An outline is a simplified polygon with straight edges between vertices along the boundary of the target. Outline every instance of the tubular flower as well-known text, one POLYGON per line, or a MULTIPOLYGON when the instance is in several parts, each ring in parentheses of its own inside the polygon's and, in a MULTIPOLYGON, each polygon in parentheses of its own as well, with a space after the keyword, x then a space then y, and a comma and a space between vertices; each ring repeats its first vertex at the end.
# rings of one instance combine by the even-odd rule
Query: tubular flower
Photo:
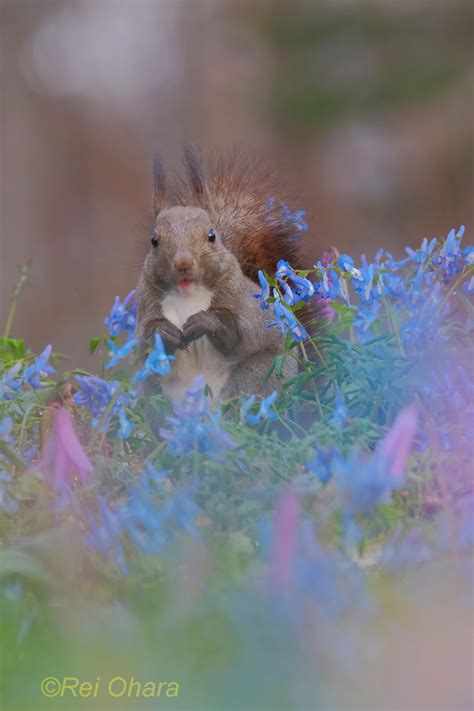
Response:
POLYGON ((117 295, 116 299, 110 313, 104 320, 105 325, 107 325, 111 338, 119 335, 122 331, 126 331, 130 334, 134 334, 136 329, 137 319, 136 313, 137 307, 137 303, 134 298, 135 292, 133 289, 127 296, 122 303, 117 295))
POLYGON ((171 372, 171 361, 174 360, 174 356, 166 354, 162 340, 159 334, 156 332, 154 339, 154 347, 146 359, 144 365, 136 375, 135 379, 139 381, 145 379, 152 374, 163 376, 171 372))

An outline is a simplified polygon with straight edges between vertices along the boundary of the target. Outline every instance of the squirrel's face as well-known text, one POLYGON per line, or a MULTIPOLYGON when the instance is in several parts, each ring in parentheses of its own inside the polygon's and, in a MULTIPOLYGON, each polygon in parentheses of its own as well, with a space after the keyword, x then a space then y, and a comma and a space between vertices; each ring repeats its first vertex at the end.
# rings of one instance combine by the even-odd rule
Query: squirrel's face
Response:
POLYGON ((145 270, 149 278, 163 291, 175 290, 181 293, 190 293, 196 285, 204 285, 212 290, 219 279, 230 256, 206 211, 197 207, 176 206, 164 209, 157 215, 155 227, 151 236, 151 248, 145 262, 145 270))

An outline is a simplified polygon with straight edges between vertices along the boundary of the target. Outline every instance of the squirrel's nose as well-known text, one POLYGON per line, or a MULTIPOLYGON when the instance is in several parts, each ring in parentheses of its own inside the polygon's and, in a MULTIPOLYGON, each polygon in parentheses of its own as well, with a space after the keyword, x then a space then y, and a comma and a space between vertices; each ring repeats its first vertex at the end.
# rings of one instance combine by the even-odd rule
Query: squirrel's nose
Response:
POLYGON ((192 271, 194 266, 194 258, 190 255, 178 255, 174 260, 174 267, 177 272, 182 273, 186 273, 192 271))

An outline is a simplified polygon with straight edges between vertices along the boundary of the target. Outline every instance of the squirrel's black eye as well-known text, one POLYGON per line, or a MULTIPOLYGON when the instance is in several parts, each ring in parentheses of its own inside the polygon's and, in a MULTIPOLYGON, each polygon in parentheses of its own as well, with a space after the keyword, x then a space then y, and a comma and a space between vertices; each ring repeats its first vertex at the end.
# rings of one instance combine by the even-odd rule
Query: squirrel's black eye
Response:
POLYGON ((217 235, 215 230, 214 228, 210 228, 208 234, 208 239, 210 243, 214 243, 216 240, 217 235))
POLYGON ((157 237, 156 233, 152 233, 151 239, 151 243, 153 247, 154 248, 156 248, 158 246, 159 240, 158 235, 157 237))

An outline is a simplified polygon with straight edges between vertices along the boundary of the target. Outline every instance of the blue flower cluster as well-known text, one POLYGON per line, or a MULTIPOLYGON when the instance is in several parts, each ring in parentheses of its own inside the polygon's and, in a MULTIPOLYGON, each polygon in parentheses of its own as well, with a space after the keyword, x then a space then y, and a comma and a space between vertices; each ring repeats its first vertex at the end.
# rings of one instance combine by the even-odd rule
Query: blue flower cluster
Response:
POLYGON ((0 507, 6 514, 13 514, 17 512, 19 507, 18 502, 15 498, 11 490, 12 480, 11 474, 4 470, 0 470, 0 507))
MULTIPOLYGON (((267 201, 266 205, 267 211, 271 214, 275 214, 275 210, 278 209, 280 213, 279 218, 288 224, 294 226, 296 232, 304 232, 308 230, 308 225, 305 218, 306 214, 306 210, 297 210, 292 212, 287 204, 283 202, 277 207, 276 202, 274 197, 270 197, 267 201)), ((276 220, 276 218, 270 218, 276 220)))
POLYGON ((22 363, 19 361, 5 372, 0 379, 0 400, 4 399, 9 400, 13 399, 16 393, 20 392, 25 384, 34 389, 38 389, 42 386, 42 381, 46 376, 55 374, 55 370, 49 363, 52 351, 51 345, 48 345, 36 359, 26 367, 21 375, 22 363))
POLYGON ((211 399, 205 392, 205 385, 203 377, 198 377, 187 392, 183 401, 174 403, 174 415, 167 418, 170 428, 162 428, 159 433, 167 442, 168 449, 176 456, 180 456, 194 452, 206 453, 213 459, 221 460, 235 445, 233 440, 227 431, 223 429, 220 423, 221 412, 211 408, 211 399))
POLYGON ((122 360, 128 357, 134 350, 137 344, 136 336, 137 316, 137 303, 135 299, 135 291, 131 291, 123 301, 117 296, 109 315, 104 319, 104 323, 108 326, 109 335, 114 339, 118 338, 121 334, 125 334, 125 341, 119 346, 114 340, 108 340, 107 343, 111 356, 110 360, 105 367, 109 369, 117 365, 122 360))
POLYGON ((385 311, 385 303, 390 296, 392 316, 400 317, 404 324, 400 334, 401 343, 409 348, 418 349, 421 340, 432 339, 439 331, 439 320, 445 301, 445 286, 451 287, 459 280, 459 287, 467 294, 474 294, 474 246, 461 247, 465 227, 461 227, 457 233, 452 229, 444 242, 424 239, 418 250, 406 248, 407 258, 396 261, 390 253, 380 249, 371 263, 362 254, 360 266, 356 266, 351 256, 344 253, 325 266, 320 260, 314 266, 315 283, 307 278, 308 272, 298 273, 287 262, 279 261, 276 274, 277 287, 272 290, 265 273, 258 273, 262 292, 256 295, 263 309, 272 304, 276 319, 271 325, 279 327, 284 333, 290 333, 295 341, 302 340, 308 336, 292 311, 303 301, 307 302, 315 298, 333 301, 339 299, 350 309, 349 284, 358 298, 358 309, 353 308, 354 330, 362 342, 373 337, 375 327, 389 317, 385 311), (401 272, 401 268, 411 263, 414 269, 401 272))
POLYGON ((88 541, 89 547, 110 555, 123 574, 129 573, 123 540, 127 538, 138 550, 147 555, 156 555, 162 552, 167 543, 176 536, 177 531, 183 531, 191 535, 196 535, 196 519, 200 510, 189 494, 181 490, 168 494, 172 487, 168 472, 158 472, 148 463, 142 473, 130 486, 128 500, 113 509, 108 504, 103 497, 99 497, 97 517, 88 512, 84 514, 89 530, 88 541))
POLYGON ((117 296, 110 313, 104 320, 105 325, 107 325, 111 337, 115 337, 125 330, 128 336, 132 336, 135 334, 137 322, 137 303, 135 299, 135 291, 131 291, 123 301, 117 296))
POLYGON ((76 376, 76 380, 80 389, 73 394, 73 402, 78 406, 88 408, 92 416, 92 426, 96 428, 101 427, 101 431, 106 431, 110 425, 112 417, 117 414, 119 422, 118 435, 122 440, 129 437, 135 425, 128 420, 125 407, 133 407, 137 395, 133 390, 127 391, 119 389, 121 384, 117 381, 107 381, 95 376, 76 376), (113 404, 104 421, 101 421, 114 398, 113 404))
POLYGON ((241 410, 241 419, 256 427, 262 420, 276 420, 277 416, 276 412, 272 411, 271 408, 278 396, 278 392, 274 391, 261 402, 257 413, 252 413, 251 410, 256 400, 256 396, 252 396, 243 402, 241 410))
POLYGON ((135 379, 139 381, 146 379, 151 374, 163 376, 167 375, 171 369, 171 361, 174 360, 174 356, 166 354, 161 336, 157 333, 154 338, 154 347, 147 357, 143 366, 136 375, 135 379))

